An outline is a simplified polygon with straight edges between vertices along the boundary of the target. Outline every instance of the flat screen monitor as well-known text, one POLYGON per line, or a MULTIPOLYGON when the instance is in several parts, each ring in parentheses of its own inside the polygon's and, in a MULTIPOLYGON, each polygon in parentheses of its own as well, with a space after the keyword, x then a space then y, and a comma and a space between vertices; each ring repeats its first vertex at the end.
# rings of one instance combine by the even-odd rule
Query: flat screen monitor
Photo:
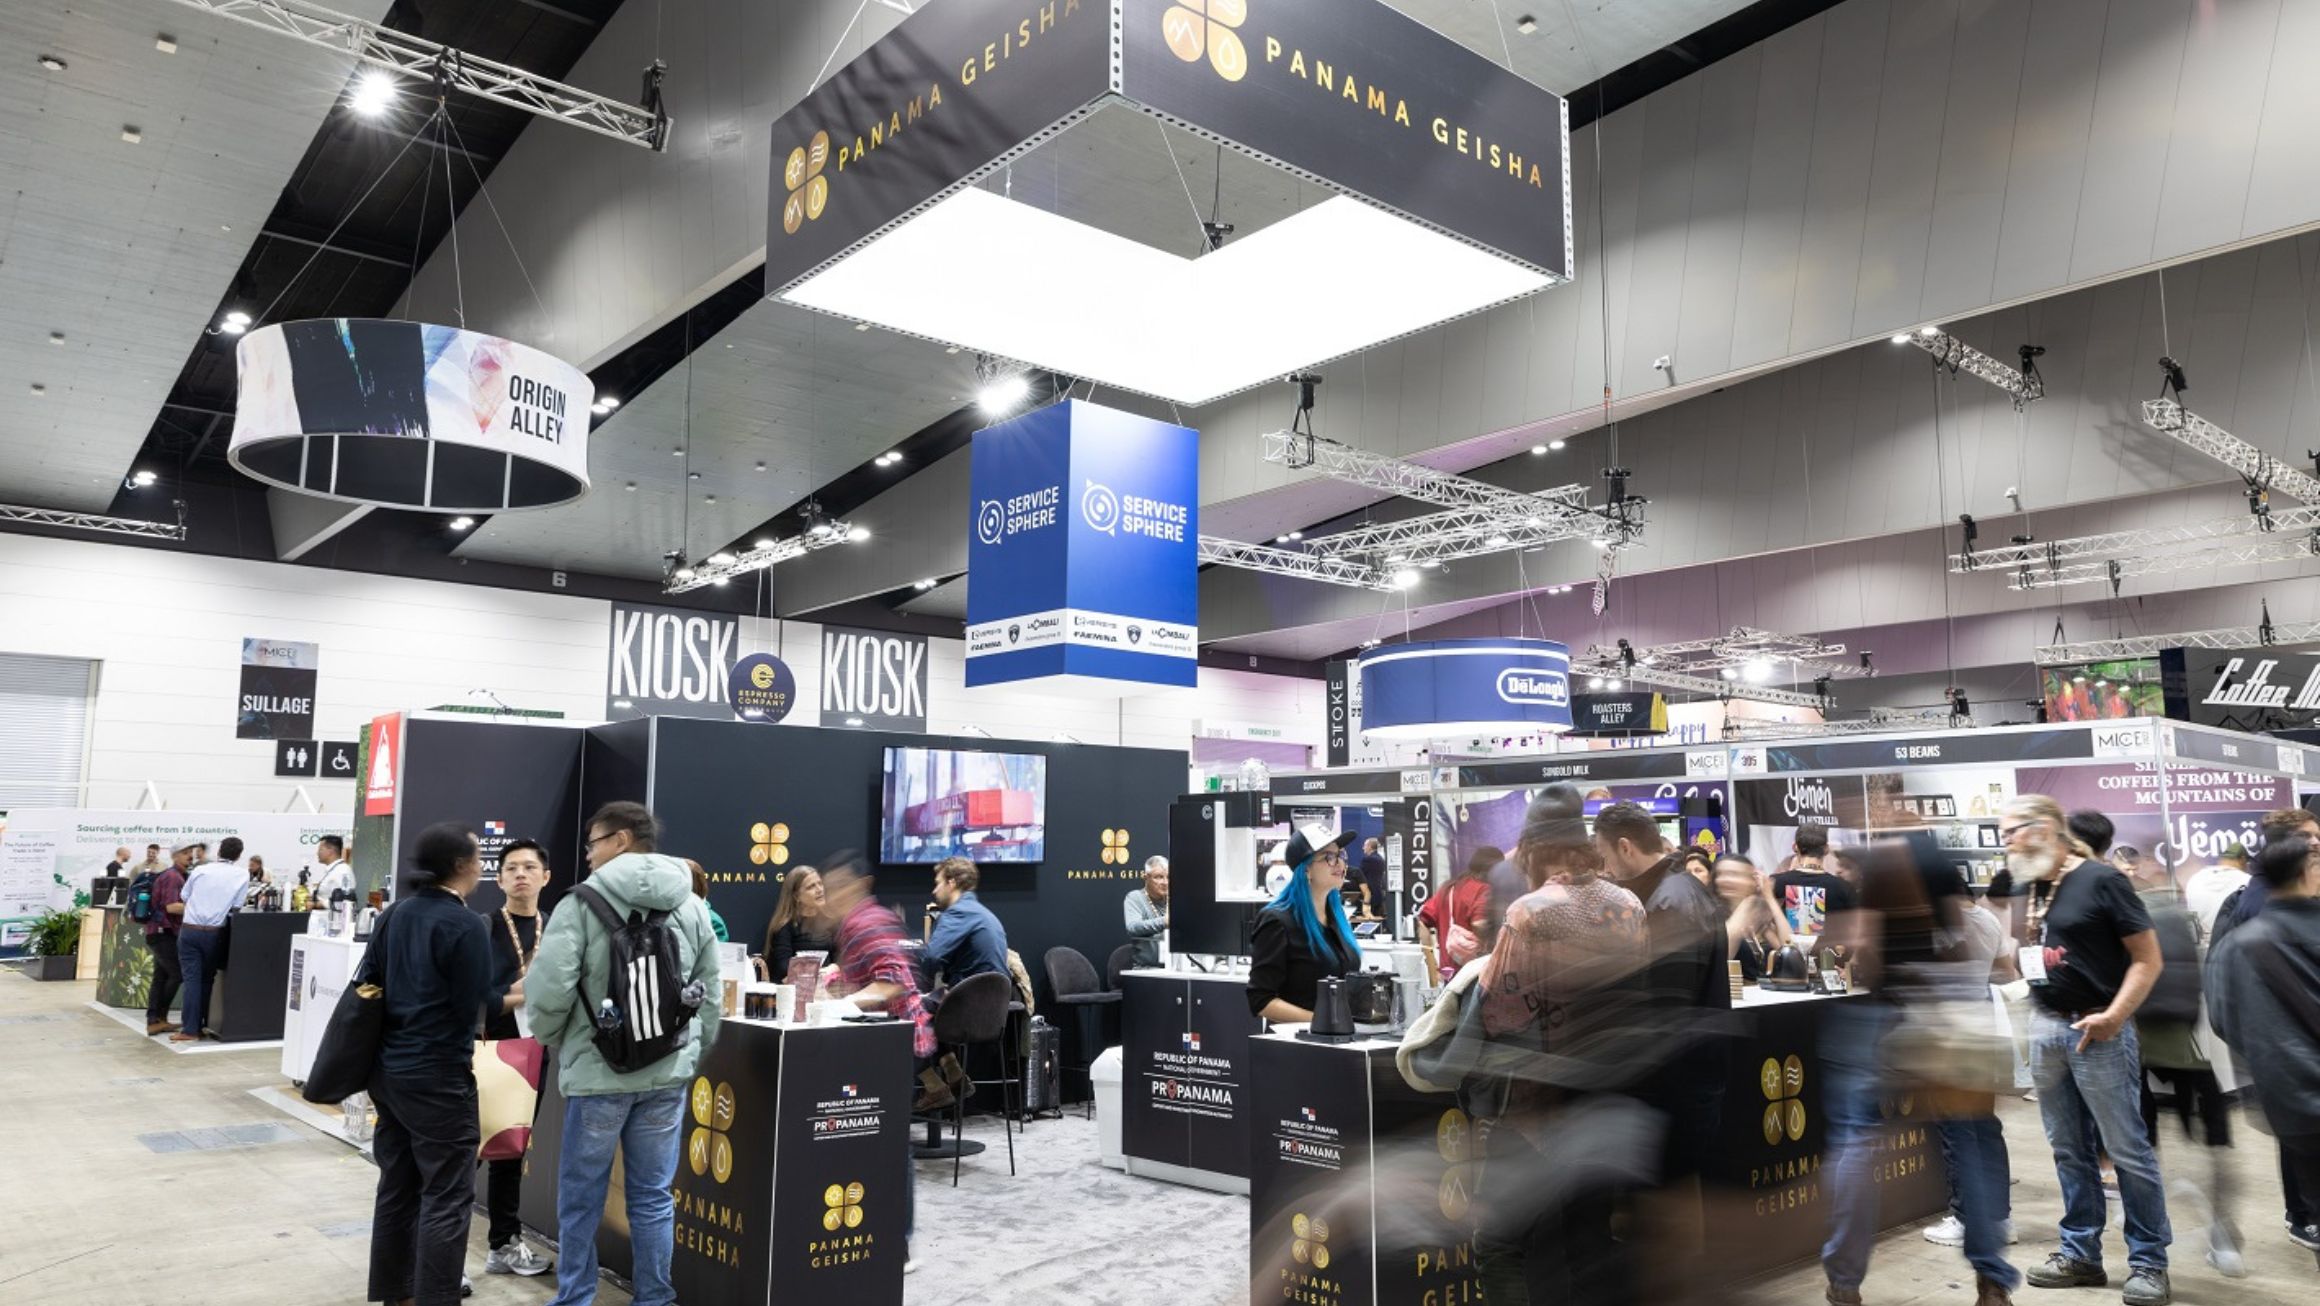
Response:
POLYGON ((880 860, 889 864, 935 863, 955 854, 979 863, 1035 863, 1044 860, 1046 758, 1040 755, 896 747, 884 750, 880 860))

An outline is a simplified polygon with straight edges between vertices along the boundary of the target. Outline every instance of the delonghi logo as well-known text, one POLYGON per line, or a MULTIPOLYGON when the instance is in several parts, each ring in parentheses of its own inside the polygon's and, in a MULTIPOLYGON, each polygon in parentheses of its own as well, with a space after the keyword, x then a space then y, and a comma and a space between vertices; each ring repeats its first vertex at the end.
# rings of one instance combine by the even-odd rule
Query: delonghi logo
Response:
POLYGON ((1118 498, 1114 491, 1100 483, 1090 481, 1084 483, 1081 505, 1083 517, 1091 529, 1109 535, 1115 535, 1119 526, 1120 508, 1118 498))
POLYGON ((823 174, 830 157, 831 141, 827 131, 816 131, 808 145, 793 149, 785 162, 783 180, 789 194, 782 207, 784 234, 795 234, 806 221, 818 219, 826 207, 830 181, 823 174))
POLYGON ((1171 51, 1184 62, 1197 62, 1205 55, 1218 75, 1228 81, 1242 80, 1249 68, 1245 46, 1234 30, 1247 19, 1248 0, 1179 0, 1162 14, 1162 34, 1171 51))
POLYGON ((1551 706, 1567 706, 1569 702, 1567 678, 1561 673, 1522 668, 1510 668, 1499 673, 1496 686, 1498 697, 1511 704, 1541 704, 1551 706))

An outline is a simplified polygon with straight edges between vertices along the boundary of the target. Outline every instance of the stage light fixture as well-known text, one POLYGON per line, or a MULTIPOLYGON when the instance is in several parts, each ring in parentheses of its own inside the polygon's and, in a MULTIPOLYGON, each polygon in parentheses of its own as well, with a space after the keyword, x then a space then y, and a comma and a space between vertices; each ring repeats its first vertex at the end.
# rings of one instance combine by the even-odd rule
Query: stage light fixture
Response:
POLYGON ((914 583, 914 590, 925 591, 935 588, 938 582, 932 578, 924 578, 914 583))
POLYGON ((218 330, 224 334, 237 335, 244 333, 252 323, 250 315, 240 310, 229 310, 222 318, 218 330))
POLYGON ((1541 456, 1547 453, 1548 449, 1544 443, 1531 445, 1530 453, 1535 456, 1541 456))
POLYGON ((1516 18, 1514 26, 1518 34, 1528 36, 1536 33, 1539 25, 1536 17, 1527 13, 1516 18))
POLYGON ((1391 578, 1394 587, 1398 589, 1410 589, 1420 582, 1420 574, 1416 569, 1404 567, 1394 572, 1391 578))
POLYGON ((1890 343, 1898 345, 1907 344, 1911 342, 1911 337, 1907 332, 1896 334, 1890 338, 1890 343))
POLYGON ((1927 325, 1919 329, 1918 334, 1925 337, 1932 337, 1939 334, 1939 327, 1932 325, 1927 325))
POLYGON ((147 469, 139 469, 133 473, 129 479, 130 487, 140 489, 152 486, 157 481, 157 475, 154 471, 147 469))
POLYGON ((1028 396, 1031 388, 1029 379, 1020 372, 988 380, 978 391, 976 397, 977 406, 987 415, 995 416, 1010 411, 1028 396))
POLYGON ((374 118, 384 114, 397 98, 397 87, 394 79, 383 72, 369 71, 360 78, 349 99, 349 107, 359 115, 374 118))
POLYGON ((454 532, 463 532, 475 526, 475 520, 469 516, 462 515, 452 519, 448 524, 449 529, 454 532))
POLYGON ((711 555, 707 560, 711 566, 726 566, 735 561, 735 555, 724 550, 711 555))
POLYGON ((1561 438, 1557 438, 1548 442, 1548 448, 1552 451, 1561 451, 1567 447, 1567 441, 1561 438))
POLYGON ((865 526, 856 525, 847 530, 846 539, 851 543, 860 543, 868 541, 871 537, 872 532, 865 526))
POLYGON ((53 55, 45 54, 38 57, 38 65, 47 71, 56 72, 63 72, 68 66, 67 62, 53 55))

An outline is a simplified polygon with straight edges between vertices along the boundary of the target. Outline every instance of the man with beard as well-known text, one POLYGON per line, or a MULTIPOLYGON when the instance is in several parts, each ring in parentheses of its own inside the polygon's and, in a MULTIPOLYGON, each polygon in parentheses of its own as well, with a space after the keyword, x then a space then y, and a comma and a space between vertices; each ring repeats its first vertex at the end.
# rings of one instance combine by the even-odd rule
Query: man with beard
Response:
POLYGON ((2101 1261, 2106 1209, 2097 1156, 2089 1141, 2088 1120, 2118 1174, 2130 1268, 2122 1299, 2126 1306, 2163 1306, 2171 1300, 2168 1272, 2169 1223, 2156 1154, 2140 1115, 2140 1043, 2132 1020, 2163 968, 2159 944, 2150 916, 2126 875, 2091 856, 2091 849, 2067 828, 2062 810, 2051 798, 2024 794, 2005 807, 2000 830, 2015 894, 2025 900, 2019 965, 2032 990, 2031 1062, 2044 1129, 2052 1146, 2065 1205, 2060 1249, 2025 1277, 2034 1288, 2101 1286, 2109 1282, 2101 1261))

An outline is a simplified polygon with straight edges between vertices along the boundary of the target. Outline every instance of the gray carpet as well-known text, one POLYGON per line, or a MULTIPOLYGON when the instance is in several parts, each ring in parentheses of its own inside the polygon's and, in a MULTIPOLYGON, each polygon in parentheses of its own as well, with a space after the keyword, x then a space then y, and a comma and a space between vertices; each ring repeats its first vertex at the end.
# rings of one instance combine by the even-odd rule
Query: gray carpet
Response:
POLYGON ((1248 1207, 1247 1200, 1131 1177, 1098 1163, 1096 1126, 1075 1112, 1062 1120, 1037 1120, 1015 1138, 1017 1176, 1008 1176, 1005 1141, 995 1118, 970 1119, 966 1136, 989 1145, 989 1151, 966 1160, 958 1189, 951 1188, 952 1162, 918 1162, 917 1230, 911 1248, 919 1269, 905 1280, 905 1306, 994 1306, 1039 1303, 1079 1306, 1240 1306, 1248 1300, 1248 1207))

